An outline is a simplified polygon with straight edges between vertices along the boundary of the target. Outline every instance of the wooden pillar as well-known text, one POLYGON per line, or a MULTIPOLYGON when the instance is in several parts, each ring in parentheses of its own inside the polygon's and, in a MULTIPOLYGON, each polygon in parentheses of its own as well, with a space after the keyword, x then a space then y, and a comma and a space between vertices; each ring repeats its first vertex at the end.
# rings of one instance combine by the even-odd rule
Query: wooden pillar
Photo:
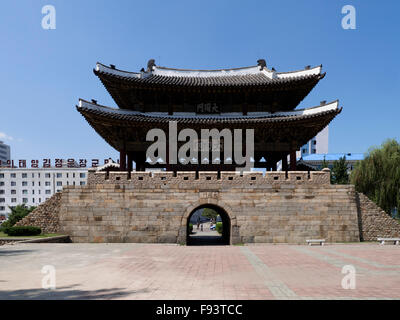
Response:
POLYGON ((126 171, 126 154, 125 150, 121 150, 123 151, 120 151, 120 171, 126 171))
POLYGON ((288 169, 288 165, 287 156, 286 153, 282 159, 282 171, 287 171, 288 169))
POLYGON ((127 168, 128 172, 131 172, 133 169, 133 161, 132 152, 128 152, 128 159, 127 168))
POLYGON ((243 111, 243 115, 247 115, 248 114, 248 110, 247 97, 247 92, 244 97, 243 111))
POLYGON ((296 151, 291 151, 290 154, 290 170, 292 171, 296 171, 296 151))
POLYGON ((173 108, 171 94, 172 93, 168 92, 168 115, 173 115, 173 108))

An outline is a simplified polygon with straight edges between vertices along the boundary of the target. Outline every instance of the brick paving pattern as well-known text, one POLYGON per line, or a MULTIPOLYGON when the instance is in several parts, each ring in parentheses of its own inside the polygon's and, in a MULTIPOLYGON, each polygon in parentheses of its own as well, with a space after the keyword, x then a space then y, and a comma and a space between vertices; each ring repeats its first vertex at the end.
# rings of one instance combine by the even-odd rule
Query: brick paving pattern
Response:
POLYGON ((322 246, 285 245, 213 246, 202 246, 196 247, 160 244, 29 244, 5 245, 0 248, 0 299, 196 299, 396 299, 400 299, 400 247, 392 245, 381 246, 376 243, 363 243, 361 244, 339 244, 322 246), (42 290, 42 280, 44 276, 41 271, 44 265, 53 265, 56 270, 56 290, 42 290), (343 289, 341 283, 344 276, 342 269, 344 265, 353 265, 356 270, 356 289, 343 289))

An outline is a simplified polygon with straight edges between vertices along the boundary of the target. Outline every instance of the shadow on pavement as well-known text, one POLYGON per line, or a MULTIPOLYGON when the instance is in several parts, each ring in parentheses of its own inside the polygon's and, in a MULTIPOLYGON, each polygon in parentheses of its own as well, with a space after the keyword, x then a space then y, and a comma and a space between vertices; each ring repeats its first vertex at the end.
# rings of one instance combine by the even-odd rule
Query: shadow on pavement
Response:
POLYGON ((204 235, 197 236, 191 235, 189 237, 187 245, 196 246, 202 246, 221 245, 226 245, 226 242, 222 236, 210 236, 204 235))
POLYGON ((129 295, 148 292, 150 290, 146 289, 131 291, 126 291, 120 288, 103 289, 95 290, 83 290, 73 289, 76 285, 66 286, 58 288, 54 290, 38 289, 26 289, 18 290, 0 291, 0 300, 73 300, 105 299, 119 299, 129 295))
POLYGON ((25 254, 33 251, 31 250, 7 250, 0 249, 0 257, 3 256, 7 256, 20 255, 25 254))

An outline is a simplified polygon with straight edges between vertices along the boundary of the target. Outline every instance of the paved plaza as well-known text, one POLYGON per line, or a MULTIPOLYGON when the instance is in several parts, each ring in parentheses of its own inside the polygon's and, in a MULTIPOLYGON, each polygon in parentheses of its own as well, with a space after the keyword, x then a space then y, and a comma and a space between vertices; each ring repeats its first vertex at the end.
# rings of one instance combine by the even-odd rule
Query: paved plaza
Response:
POLYGON ((400 247, 392 245, 381 246, 376 243, 348 244, 340 244, 321 246, 281 245, 219 246, 187 246, 156 244, 27 244, 7 245, 0 247, 0 299, 261 299, 400 299, 400 247), (56 290, 42 289, 42 280, 46 275, 41 272, 45 265, 55 266, 56 275, 56 290), (353 265, 356 271, 356 289, 342 289, 342 279, 347 275, 341 273, 344 265, 353 265))

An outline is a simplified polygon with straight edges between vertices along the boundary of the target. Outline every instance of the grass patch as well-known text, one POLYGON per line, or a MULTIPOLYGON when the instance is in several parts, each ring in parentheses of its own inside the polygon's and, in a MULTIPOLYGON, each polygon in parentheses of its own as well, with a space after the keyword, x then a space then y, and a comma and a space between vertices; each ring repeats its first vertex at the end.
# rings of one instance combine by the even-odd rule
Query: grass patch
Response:
POLYGON ((31 239, 38 238, 44 238, 57 236, 61 236, 61 234, 42 234, 35 236, 9 236, 3 232, 0 232, 0 238, 33 238, 31 239))

